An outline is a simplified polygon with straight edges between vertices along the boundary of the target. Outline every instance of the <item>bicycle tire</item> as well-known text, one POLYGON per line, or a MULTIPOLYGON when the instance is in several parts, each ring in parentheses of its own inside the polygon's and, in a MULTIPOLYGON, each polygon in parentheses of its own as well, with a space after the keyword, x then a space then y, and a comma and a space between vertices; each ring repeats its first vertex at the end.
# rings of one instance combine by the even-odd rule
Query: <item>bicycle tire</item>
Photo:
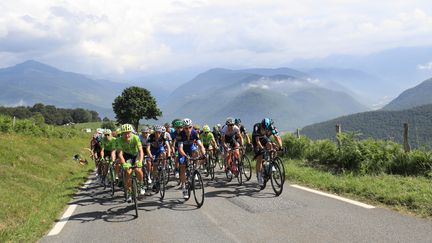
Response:
POLYGON ((282 159, 279 157, 275 157, 274 160, 279 166, 282 172, 283 183, 284 181, 285 183, 285 169, 282 159))
POLYGON ((250 160, 245 154, 243 157, 243 173, 247 182, 248 181, 251 179, 252 173, 252 168, 250 160))
POLYGON ((233 162, 236 164, 237 168, 237 173, 236 171, 237 180, 240 187, 243 183, 242 172, 242 164, 240 160, 236 158, 235 157, 233 162))
POLYGON ((210 164, 209 168, 210 178, 212 180, 214 180, 215 176, 215 168, 216 166, 215 161, 213 157, 208 158, 210 159, 210 164))
POLYGON ((223 169, 224 168, 224 164, 222 159, 221 158, 221 153, 220 155, 218 151, 215 156, 215 160, 218 165, 219 165, 219 169, 223 169))
POLYGON ((164 199, 166 186, 165 181, 165 177, 167 176, 167 172, 163 169, 160 171, 159 172, 159 177, 162 182, 163 183, 159 183, 159 187, 160 199, 162 201, 164 199))
POLYGON ((274 193, 275 191, 276 196, 278 196, 282 193, 283 189, 283 178, 282 171, 278 163, 271 163, 271 166, 274 166, 275 170, 276 171, 271 171, 270 174, 271 183, 274 193))
POLYGON ((136 178, 132 178, 132 199, 134 203, 134 205, 136 217, 138 217, 138 212, 137 197, 138 193, 137 182, 136 178))
POLYGON ((112 165, 110 165, 109 170, 109 178, 110 182, 111 196, 114 196, 115 190, 115 176, 114 172, 115 173, 112 165))
POLYGON ((192 181, 194 198, 198 208, 202 207, 202 206, 204 203, 204 199, 205 195, 204 194, 204 184, 200 173, 198 172, 200 171, 195 170, 193 174, 192 181))

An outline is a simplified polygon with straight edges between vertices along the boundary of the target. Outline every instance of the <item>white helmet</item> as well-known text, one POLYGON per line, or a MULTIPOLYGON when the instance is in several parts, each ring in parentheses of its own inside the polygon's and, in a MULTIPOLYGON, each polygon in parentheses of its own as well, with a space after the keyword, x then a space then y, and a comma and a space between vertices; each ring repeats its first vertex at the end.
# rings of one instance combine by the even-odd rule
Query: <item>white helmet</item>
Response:
POLYGON ((162 127, 163 129, 163 127, 159 125, 155 125, 154 128, 155 132, 161 132, 162 134, 163 130, 162 127))
POLYGON ((192 126, 193 125, 192 120, 188 118, 184 118, 184 120, 183 121, 185 126, 192 126))

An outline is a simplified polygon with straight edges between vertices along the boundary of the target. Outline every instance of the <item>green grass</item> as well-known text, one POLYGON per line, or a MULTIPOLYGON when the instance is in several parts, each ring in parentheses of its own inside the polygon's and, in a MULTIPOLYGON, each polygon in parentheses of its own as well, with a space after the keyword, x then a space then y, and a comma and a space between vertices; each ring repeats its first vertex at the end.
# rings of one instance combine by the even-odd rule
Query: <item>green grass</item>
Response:
POLYGON ((341 174, 337 175, 306 166, 302 161, 296 160, 286 160, 285 165, 287 176, 287 180, 291 183, 296 183, 346 196, 377 205, 387 206, 402 212, 413 214, 418 216, 432 218, 432 179, 424 177, 386 175, 372 176, 361 176, 350 174, 341 174))
POLYGON ((52 226, 53 222, 59 217, 65 206, 71 199, 73 194, 77 191, 77 186, 86 180, 89 170, 95 166, 91 160, 87 166, 82 166, 72 160, 72 156, 78 153, 88 157, 84 148, 88 147, 89 139, 85 137, 68 139, 50 138, 42 138, 33 136, 6 134, 0 134, 0 218, 0 242, 34 242, 41 238, 52 226))

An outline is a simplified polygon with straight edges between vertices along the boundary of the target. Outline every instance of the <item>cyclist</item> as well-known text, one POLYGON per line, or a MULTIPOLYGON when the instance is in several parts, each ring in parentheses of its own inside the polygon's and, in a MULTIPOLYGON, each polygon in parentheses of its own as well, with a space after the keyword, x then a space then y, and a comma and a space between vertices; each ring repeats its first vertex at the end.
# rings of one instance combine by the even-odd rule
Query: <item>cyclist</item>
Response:
POLYGON ((270 138, 272 135, 275 139, 280 149, 282 146, 282 142, 281 138, 278 133, 278 131, 274 124, 273 120, 269 118, 264 118, 260 123, 256 123, 253 128, 252 138, 252 142, 254 149, 256 161, 256 170, 257 178, 259 186, 263 186, 264 180, 263 182, 262 167, 262 162, 263 156, 262 151, 265 146, 268 150, 273 148, 270 138))
POLYGON ((179 160, 180 166, 180 177, 181 185, 183 196, 186 200, 188 197, 188 192, 185 186, 186 178, 186 163, 190 157, 195 158, 198 156, 197 150, 199 148, 202 154, 205 155, 205 150, 197 133, 192 126, 192 120, 186 117, 183 121, 184 125, 183 130, 178 141, 179 160), (197 147, 198 144, 198 148, 197 147))
POLYGON ((231 162, 228 158, 229 153, 227 152, 228 146, 228 145, 233 149, 235 149, 234 153, 237 158, 239 157, 239 146, 243 146, 243 139, 241 135, 240 134, 240 129, 235 125, 235 121, 232 117, 228 117, 226 121, 226 124, 222 127, 221 132, 221 140, 225 150, 225 158, 228 163, 227 162, 227 167, 224 169, 229 172, 227 173, 231 176, 231 171, 232 169, 235 173, 237 169, 235 165, 233 166, 232 167, 231 162))
MULTIPOLYGON (((171 149, 169 144, 167 140, 166 141, 163 135, 163 133, 164 127, 162 126, 157 125, 153 127, 155 132, 149 136, 147 147, 146 149, 151 163, 160 157, 165 158, 166 156, 170 156, 171 152, 171 149), (167 152, 165 152, 165 148, 167 148, 167 152)), ((149 171, 151 171, 153 175, 153 178, 155 178, 156 174, 157 167, 152 165, 149 171)), ((149 183, 151 183, 150 177, 149 179, 149 183)))
POLYGON ((236 118, 235 121, 235 125, 239 127, 240 131, 240 134, 245 136, 246 137, 246 141, 249 146, 251 143, 249 136, 246 129, 245 128, 245 127, 242 123, 241 125, 241 120, 240 118, 236 118))
MULTIPOLYGON (((183 120, 178 119, 174 119, 176 120, 173 120, 172 124, 175 130, 171 135, 173 140, 172 145, 172 152, 174 155, 177 150, 178 152, 178 143, 180 139, 181 141, 181 134, 183 130, 183 124, 184 126, 183 120)), ((175 162, 175 178, 178 179, 179 177, 179 159, 177 155, 175 162)))
POLYGON ((100 142, 102 138, 102 130, 99 128, 98 128, 96 133, 92 136, 92 138, 90 142, 90 147, 92 156, 95 162, 95 166, 97 169, 96 175, 99 177, 101 174, 101 169, 99 161, 101 157, 101 152, 102 148, 101 147, 100 142))
MULTIPOLYGON (((149 140, 150 133, 150 129, 146 126, 141 129, 141 133, 139 136, 141 142, 144 155, 145 156, 149 156, 147 149, 147 145, 149 144, 148 140, 149 140)), ((145 166, 147 166, 147 171, 151 171, 151 163, 145 163, 144 167, 145 166)), ((151 177, 149 173, 148 178, 148 182, 151 183, 151 177)))
POLYGON ((122 136, 117 140, 117 145, 118 155, 120 163, 126 172, 127 191, 128 193, 127 198, 127 202, 131 202, 132 200, 130 192, 131 190, 131 186, 130 179, 132 171, 130 168, 132 165, 136 164, 137 168, 135 170, 137 177, 141 195, 145 194, 143 179, 143 173, 141 168, 144 155, 140 139, 137 135, 132 134, 133 126, 129 124, 123 124, 121 127, 122 136))
MULTIPOLYGON (((112 136, 112 131, 109 129, 105 129, 104 132, 104 136, 101 141, 101 160, 106 162, 109 161, 109 163, 113 163, 114 160, 115 162, 116 155, 115 151, 116 145, 116 138, 112 136)), ((102 169, 102 181, 103 183, 105 179, 108 171, 109 166, 104 166, 108 164, 104 164, 103 168, 102 169)), ((118 178, 116 172, 116 178, 118 178)), ((117 173, 119 170, 116 170, 117 173)))
MULTIPOLYGON (((200 139, 202 142, 204 147, 208 154, 211 151, 212 154, 215 154, 218 147, 212 132, 211 131, 209 126, 204 124, 202 132, 200 135, 200 139)), ((207 169, 206 167, 205 170, 207 169)))

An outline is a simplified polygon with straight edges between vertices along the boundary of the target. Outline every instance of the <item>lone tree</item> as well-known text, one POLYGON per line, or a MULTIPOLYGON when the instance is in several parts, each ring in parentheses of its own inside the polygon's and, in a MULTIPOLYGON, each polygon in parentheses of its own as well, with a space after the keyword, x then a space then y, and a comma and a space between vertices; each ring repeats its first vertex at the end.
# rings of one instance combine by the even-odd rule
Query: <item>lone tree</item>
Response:
POLYGON ((162 115, 162 113, 157 106, 155 98, 151 94, 148 90, 140 87, 132 86, 124 90, 121 95, 116 98, 113 103, 113 109, 116 115, 116 118, 118 122, 123 124, 128 123, 132 124, 138 130, 139 120, 145 118, 146 120, 153 119, 157 120, 157 117, 162 115))

